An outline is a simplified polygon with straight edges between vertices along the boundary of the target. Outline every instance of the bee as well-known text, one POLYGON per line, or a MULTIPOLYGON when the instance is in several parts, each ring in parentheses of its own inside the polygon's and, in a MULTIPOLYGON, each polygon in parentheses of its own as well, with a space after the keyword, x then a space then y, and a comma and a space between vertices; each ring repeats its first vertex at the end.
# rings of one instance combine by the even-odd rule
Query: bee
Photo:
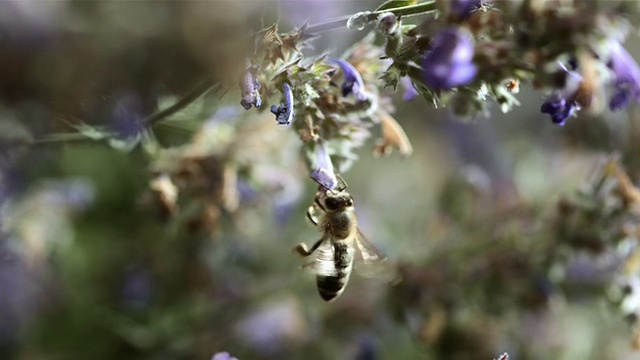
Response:
POLYGON ((366 276, 374 276, 378 277, 391 274, 386 258, 375 246, 370 243, 358 228, 354 207, 354 199, 346 190, 346 185, 343 180, 339 178, 343 185, 341 189, 336 191, 320 186, 316 195, 314 203, 307 212, 307 217, 312 224, 318 227, 323 235, 309 250, 304 242, 299 244, 292 250, 303 257, 313 256, 313 260, 303 265, 303 268, 309 268, 315 273, 318 290, 321 297, 326 301, 334 300, 343 292, 356 262, 357 267, 356 271, 366 276), (322 212, 319 218, 315 216, 318 211, 322 212))

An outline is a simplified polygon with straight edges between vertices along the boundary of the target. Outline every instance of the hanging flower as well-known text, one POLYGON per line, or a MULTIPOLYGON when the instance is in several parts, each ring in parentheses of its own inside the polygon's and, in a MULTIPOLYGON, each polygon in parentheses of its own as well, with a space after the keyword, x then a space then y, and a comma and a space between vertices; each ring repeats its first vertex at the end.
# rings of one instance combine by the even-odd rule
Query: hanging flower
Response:
POLYGON ((444 30, 435 35, 431 42, 431 50, 427 52, 422 61, 423 72, 422 73, 425 84, 434 89, 448 89, 469 84, 473 81, 477 73, 477 67, 472 62, 474 55, 474 44, 470 34, 460 28, 453 27, 444 30))
POLYGON ((618 41, 612 40, 610 44, 610 57, 607 65, 610 67, 613 72, 614 78, 612 84, 613 90, 613 94, 610 100, 609 106, 612 111, 618 110, 628 106, 632 99, 640 101, 640 69, 637 63, 618 41))
POLYGON ((581 75, 574 71, 571 71, 562 65, 559 66, 566 72, 566 82, 563 89, 553 91, 546 101, 541 105, 541 112, 549 114, 553 122, 563 127, 566 119, 574 115, 581 108, 577 100, 579 87, 583 79, 581 75))
POLYGON ((404 88, 404 92, 402 97, 404 101, 410 101, 416 98, 419 94, 417 90, 415 88, 411 80, 408 76, 405 76, 400 79, 402 87, 404 88))
POLYGON ((285 103, 278 106, 272 105, 270 111, 276 116, 276 120, 278 123, 278 125, 290 125, 290 124, 295 116, 293 109, 294 106, 292 89, 287 83, 283 83, 283 92, 285 100, 285 103))
POLYGON ((365 101, 368 97, 366 92, 364 88, 364 83, 360 74, 356 68, 350 63, 346 61, 339 59, 331 60, 342 68, 343 74, 345 80, 341 86, 343 96, 347 96, 352 94, 360 101, 365 101))
POLYGON ((321 141, 315 144, 315 164, 314 169, 311 174, 311 178, 324 187, 332 190, 337 186, 338 182, 337 178, 335 174, 333 164, 328 152, 321 141))

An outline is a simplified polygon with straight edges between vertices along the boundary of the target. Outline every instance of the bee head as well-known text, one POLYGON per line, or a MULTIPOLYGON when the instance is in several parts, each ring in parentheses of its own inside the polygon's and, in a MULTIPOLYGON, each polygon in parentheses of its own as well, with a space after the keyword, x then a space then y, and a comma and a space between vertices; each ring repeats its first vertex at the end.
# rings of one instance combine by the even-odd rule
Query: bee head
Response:
POLYGON ((324 196, 323 201, 324 208, 328 211, 340 211, 353 206, 354 202, 352 196, 348 193, 343 191, 339 192, 327 191, 324 196))

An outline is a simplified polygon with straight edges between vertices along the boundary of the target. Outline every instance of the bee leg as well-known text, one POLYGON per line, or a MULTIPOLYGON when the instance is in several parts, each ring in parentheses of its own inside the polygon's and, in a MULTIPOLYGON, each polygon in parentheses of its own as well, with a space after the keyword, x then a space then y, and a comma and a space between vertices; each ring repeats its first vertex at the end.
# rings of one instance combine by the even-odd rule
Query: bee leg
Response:
POLYGON ((312 247, 311 249, 307 249, 307 248, 306 244, 302 243, 298 244, 297 246, 293 248, 293 252, 294 252, 303 257, 306 257, 310 255, 320 246, 324 239, 322 238, 316 242, 312 247))
POLYGON ((314 204, 307 209, 306 215, 308 219, 314 226, 318 226, 318 219, 314 214, 316 211, 317 213, 317 206, 314 204))

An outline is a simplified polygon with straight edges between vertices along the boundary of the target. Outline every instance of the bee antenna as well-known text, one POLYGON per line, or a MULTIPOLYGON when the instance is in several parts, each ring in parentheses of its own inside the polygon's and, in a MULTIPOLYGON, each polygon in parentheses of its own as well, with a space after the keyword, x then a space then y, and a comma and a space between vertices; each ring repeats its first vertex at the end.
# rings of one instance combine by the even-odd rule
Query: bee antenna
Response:
POLYGON ((344 180, 340 175, 336 173, 336 177, 339 181, 339 185, 340 183, 341 185, 339 188, 338 192, 342 192, 343 191, 347 188, 347 184, 344 180))

